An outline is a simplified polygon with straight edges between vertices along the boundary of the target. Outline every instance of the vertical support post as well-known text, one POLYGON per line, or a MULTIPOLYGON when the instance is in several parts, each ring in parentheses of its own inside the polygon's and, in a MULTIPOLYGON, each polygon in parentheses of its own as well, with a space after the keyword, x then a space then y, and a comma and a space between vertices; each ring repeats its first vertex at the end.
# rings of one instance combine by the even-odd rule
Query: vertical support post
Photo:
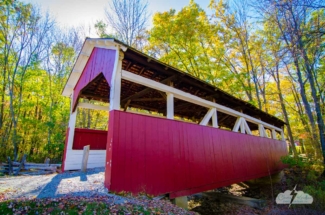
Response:
POLYGON ((262 124, 260 124, 258 125, 259 129, 259 133, 261 137, 267 137, 266 134, 264 127, 262 124))
POLYGON ((275 129, 272 129, 272 138, 274 139, 278 139, 276 137, 276 133, 275 129))
POLYGON ((282 127, 281 130, 282 128, 281 133, 281 137, 282 141, 285 141, 284 131, 284 127, 282 125, 282 127))
POLYGON ((87 167, 88 159, 89 155, 90 145, 86 145, 85 147, 84 145, 83 151, 83 155, 81 169, 82 172, 86 172, 87 171, 87 167))
POLYGON ((120 110, 120 104, 121 86, 122 66, 122 61, 124 57, 124 56, 123 52, 120 52, 119 47, 116 51, 116 55, 115 59, 113 75, 112 76, 110 88, 110 110, 120 110))
MULTIPOLYGON (((214 108, 216 110, 213 111, 212 118, 212 127, 217 128, 219 128, 218 123, 217 114, 217 110, 218 109, 214 108)), ((216 103, 215 97, 214 99, 213 97, 212 102, 216 103)))
POLYGON ((74 112, 72 112, 73 110, 73 93, 71 96, 71 110, 69 122, 69 130, 67 146, 67 150, 72 150, 73 143, 75 131, 75 127, 76 123, 77 112, 78 108, 76 108, 74 112))
MULTIPOLYGON (((14 172, 14 175, 18 175, 21 169, 25 164, 27 155, 25 153, 21 159, 18 169, 14 172)), ((48 157, 47 159, 49 159, 48 157)))
POLYGON ((167 119, 174 119, 174 95, 171 93, 167 93, 167 119))

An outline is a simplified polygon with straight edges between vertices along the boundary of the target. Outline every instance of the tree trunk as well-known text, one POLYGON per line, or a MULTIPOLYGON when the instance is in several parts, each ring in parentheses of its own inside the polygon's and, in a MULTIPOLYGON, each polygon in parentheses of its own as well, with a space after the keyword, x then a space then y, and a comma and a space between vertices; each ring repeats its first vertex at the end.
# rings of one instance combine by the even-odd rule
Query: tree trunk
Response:
POLYGON ((302 47, 301 40, 300 42, 300 46, 307 74, 307 78, 310 84, 311 92, 315 107, 317 120, 317 123, 319 131, 319 136, 323 154, 323 161, 325 164, 325 136, 324 131, 325 133, 324 127, 325 129, 324 122, 324 121, 322 117, 321 109, 315 86, 314 76, 313 75, 306 51, 302 47))
POLYGON ((295 145, 294 140, 292 133, 291 126, 290 126, 288 114, 285 106, 282 92, 280 84, 280 80, 279 76, 278 65, 276 67, 276 72, 272 74, 277 86, 278 94, 280 101, 281 107, 284 117, 285 121, 287 125, 287 128, 289 139, 294 156, 297 156, 297 153, 295 145))
POLYGON ((298 81, 300 86, 300 95, 302 99, 306 113, 309 119, 311 126, 311 130, 314 141, 315 146, 317 147, 317 135, 315 121, 313 117, 310 105, 307 98, 305 90, 305 86, 303 82, 301 73, 299 65, 298 59, 295 53, 293 53, 294 59, 294 63, 298 77, 298 81))

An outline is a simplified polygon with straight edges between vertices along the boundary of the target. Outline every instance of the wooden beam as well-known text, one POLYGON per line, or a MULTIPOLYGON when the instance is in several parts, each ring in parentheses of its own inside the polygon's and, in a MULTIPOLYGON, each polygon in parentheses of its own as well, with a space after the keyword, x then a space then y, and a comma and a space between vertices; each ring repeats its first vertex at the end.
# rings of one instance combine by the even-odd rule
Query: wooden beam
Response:
POLYGON ((166 93, 159 91, 159 93, 165 100, 167 97, 166 93))
POLYGON ((78 107, 83 108, 97 110, 109 111, 109 106, 104 106, 88 103, 80 103, 79 102, 78 107))
POLYGON ((156 112, 160 112, 158 109, 144 106, 133 103, 129 105, 130 107, 139 108, 144 110, 155 111, 156 112))
MULTIPOLYGON (((123 104, 129 100, 132 100, 143 96, 156 89, 151 88, 147 88, 143 90, 139 92, 138 92, 133 95, 126 98, 121 101, 121 104, 123 104)), ((161 83, 165 84, 166 83, 169 81, 174 79, 177 78, 177 75, 172 75, 174 76, 171 76, 167 78, 160 82, 161 83)), ((123 71, 125 71, 124 69, 123 71)), ((148 80, 150 80, 149 78, 148 80)), ((158 81, 157 83, 159 83, 158 81)))
POLYGON ((281 137, 282 141, 285 141, 284 131, 284 127, 282 127, 282 129, 280 133, 281 133, 281 137))
POLYGON ((272 131, 272 137, 273 139, 277 139, 276 134, 276 132, 273 128, 272 131))
POLYGON ((69 125, 69 130, 68 139, 67 150, 72 150, 73 143, 75 131, 76 120, 77 114, 77 109, 76 107, 75 111, 70 114, 69 125))
POLYGON ((82 52, 79 54, 87 57, 89 57, 91 53, 83 52, 82 52))
POLYGON ((177 109, 177 111, 181 109, 183 109, 194 104, 190 103, 186 102, 186 103, 181 104, 175 107, 175 112, 177 109))
MULTIPOLYGON (((129 86, 127 93, 126 91, 126 95, 130 94, 128 93, 131 92, 132 87, 136 84, 133 82, 130 87, 129 86)), ((144 66, 140 71, 138 75, 140 75, 144 72, 145 68, 144 66)))
POLYGON ((218 200, 222 202, 230 202, 239 204, 246 205, 250 206, 254 208, 261 209, 266 205, 266 201, 264 200, 241 196, 235 196, 227 194, 218 193, 214 192, 204 192, 206 193, 202 193, 202 195, 212 199, 212 201, 214 201, 218 200))
POLYGON ((221 120, 220 118, 219 123, 223 123, 224 121, 230 117, 230 115, 228 115, 224 116, 221 120))
POLYGON ((80 97, 84 97, 88 99, 100 100, 109 101, 109 100, 108 96, 104 97, 93 94, 88 94, 82 93, 78 96, 80 97))
POLYGON ((242 117, 246 119, 246 120, 256 124, 261 124, 265 126, 266 127, 280 131, 281 131, 281 129, 262 121, 245 114, 239 112, 232 109, 216 103, 209 101, 205 100, 201 98, 174 88, 155 81, 142 77, 124 70, 122 72, 122 78, 129 81, 135 82, 142 85, 161 91, 168 93, 172 93, 173 94, 175 98, 177 98, 205 107, 209 108, 214 107, 218 109, 221 112, 237 117, 242 117))
POLYGON ((246 133, 245 128, 245 119, 243 118, 241 118, 240 126, 240 130, 242 134, 245 134, 246 133))
POLYGON ((126 104, 124 106, 124 111, 126 111, 131 102, 131 100, 128 100, 126 104))
POLYGON ((129 52, 126 52, 126 59, 130 61, 136 65, 143 67, 145 67, 149 70, 153 71, 157 71, 161 73, 159 74, 170 75, 174 75, 175 73, 175 72, 167 70, 164 69, 165 66, 169 66, 158 61, 154 59, 151 59, 153 60, 149 63, 147 62, 148 58, 146 57, 139 56, 139 54, 137 53, 132 53, 132 51, 129 52))
POLYGON ((218 123, 217 114, 217 110, 215 109, 214 113, 213 111, 212 120, 212 126, 216 128, 219 128, 218 123))
POLYGON ((206 114, 203 118, 201 122, 198 124, 203 125, 207 125, 211 118, 213 114, 216 110, 216 108, 210 108, 206 114))
POLYGON ((167 109, 166 107, 167 111, 167 119, 174 119, 174 95, 171 93, 167 93, 167 109))
POLYGON ((110 86, 110 110, 120 110, 120 106, 121 104, 120 100, 121 92, 121 86, 122 66, 122 61, 124 57, 124 53, 119 50, 117 50, 116 53, 114 67, 110 86))
POLYGON ((259 133, 261 137, 268 137, 264 127, 262 124, 260 124, 258 125, 259 129, 259 133))
POLYGON ((237 132, 238 132, 239 128, 240 128, 241 122, 242 117, 238 117, 236 121, 232 131, 237 132))
POLYGON ((131 101, 135 102, 139 102, 154 101, 165 101, 165 99, 163 98, 137 98, 139 99, 134 99, 131 101))
POLYGON ((242 120, 243 125, 244 123, 244 128, 246 133, 252 135, 252 133, 250 127, 249 128, 248 124, 244 118, 242 120))

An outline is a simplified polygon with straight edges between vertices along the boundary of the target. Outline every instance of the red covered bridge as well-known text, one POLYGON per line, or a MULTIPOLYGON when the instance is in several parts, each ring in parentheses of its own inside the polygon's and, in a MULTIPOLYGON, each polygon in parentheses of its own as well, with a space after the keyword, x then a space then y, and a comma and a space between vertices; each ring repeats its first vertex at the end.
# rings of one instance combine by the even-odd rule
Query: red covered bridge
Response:
POLYGON ((64 170, 81 169, 82 147, 89 144, 91 149, 89 157, 88 167, 105 167, 105 186, 112 191, 145 192, 154 195, 169 194, 170 198, 174 198, 269 175, 280 171, 283 167, 280 161, 280 157, 288 154, 283 132, 284 122, 229 94, 203 81, 148 56, 114 39, 93 39, 87 38, 62 94, 71 98, 71 112, 65 147, 63 165, 64 170), (78 108, 87 108, 107 111, 109 115, 108 131, 103 131, 75 128, 77 112, 78 108), (79 102, 79 98, 107 102, 106 106, 79 102))

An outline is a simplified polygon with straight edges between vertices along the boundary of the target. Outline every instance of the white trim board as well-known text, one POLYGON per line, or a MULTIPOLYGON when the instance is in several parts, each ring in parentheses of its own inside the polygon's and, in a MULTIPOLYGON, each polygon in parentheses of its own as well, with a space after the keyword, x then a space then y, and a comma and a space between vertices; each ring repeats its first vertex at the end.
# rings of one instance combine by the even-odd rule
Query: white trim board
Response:
POLYGON ((119 51, 120 49, 125 52, 127 49, 126 47, 122 45, 115 42, 114 43, 114 39, 95 39, 87 38, 80 52, 73 68, 70 74, 62 93, 63 96, 69 96, 72 94, 73 90, 79 79, 93 50, 95 47, 98 48, 103 48, 108 49, 115 50, 119 51))

